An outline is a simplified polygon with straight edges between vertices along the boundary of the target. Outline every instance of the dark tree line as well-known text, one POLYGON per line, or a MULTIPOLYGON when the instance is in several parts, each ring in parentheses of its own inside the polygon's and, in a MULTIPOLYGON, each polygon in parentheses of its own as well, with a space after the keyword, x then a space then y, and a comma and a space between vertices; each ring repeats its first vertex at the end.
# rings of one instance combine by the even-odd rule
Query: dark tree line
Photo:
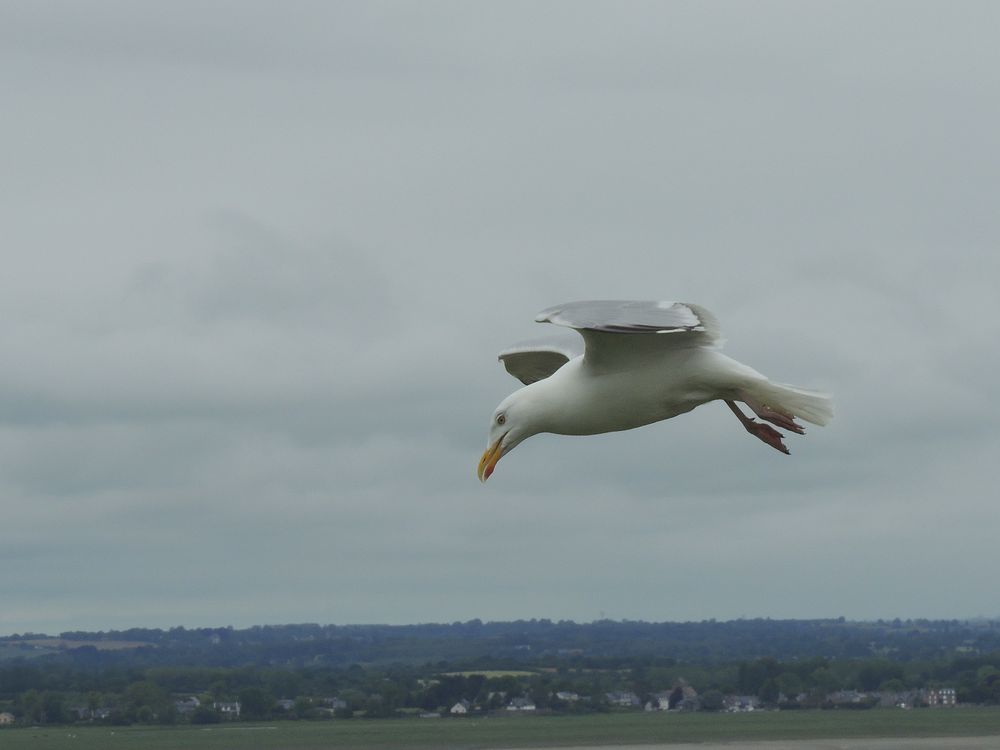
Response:
POLYGON ((627 690, 644 699, 685 684, 694 685, 703 697, 702 710, 720 710, 724 694, 756 695, 763 703, 776 705, 781 696, 806 696, 805 706, 822 707, 832 690, 866 691, 955 686, 960 702, 1000 704, 1000 653, 935 661, 896 662, 882 658, 845 660, 813 659, 781 661, 769 657, 741 662, 705 664, 614 658, 598 661, 598 667, 578 668, 559 662, 540 660, 532 672, 491 677, 473 672, 447 673, 469 665, 457 664, 392 665, 381 667, 199 667, 95 668, 42 659, 10 661, 0 664, 0 710, 12 710, 23 722, 45 724, 94 719, 99 708, 112 710, 98 718, 109 723, 205 723, 224 718, 214 704, 220 701, 239 701, 242 719, 308 719, 332 716, 389 717, 405 709, 439 712, 464 699, 484 710, 501 708, 513 697, 528 697, 540 711, 609 711, 607 693, 627 690), (179 714, 178 699, 196 695, 202 703, 194 713, 179 714), (558 693, 571 693, 586 697, 577 703, 559 699, 558 693))
MULTIPOLYGON (((124 664, 230 666, 271 664, 345 666, 355 663, 401 663, 499 661, 514 664, 549 655, 586 660, 617 656, 666 657, 685 662, 718 662, 770 657, 781 660, 804 659, 820 656, 837 659, 866 658, 879 654, 895 660, 939 659, 963 649, 981 653, 1000 649, 1000 622, 907 620, 852 622, 841 619, 783 620, 764 619, 670 623, 602 621, 588 623, 542 620, 503 622, 464 622, 402 626, 345 626, 304 624, 245 628, 144 629, 104 632, 65 632, 59 636, 69 642, 125 641, 144 645, 123 655, 86 647, 78 649, 77 658, 104 664, 118 656, 124 664)), ((0 638, 0 658, 22 648, 29 652, 38 648, 30 644, 43 636, 29 634, 0 638)))
POLYGON ((338 626, 296 625, 234 629, 141 629, 104 633, 62 633, 63 649, 33 634, 0 638, 0 711, 12 711, 21 721, 41 723, 93 720, 116 722, 206 722, 223 720, 220 702, 240 702, 242 719, 394 716, 402 710, 439 711, 465 699, 480 709, 499 709, 513 697, 529 698, 540 711, 609 711, 606 694, 626 690, 644 699, 686 683, 698 689, 703 710, 718 710, 726 694, 750 695, 772 705, 791 696, 804 697, 803 705, 821 707, 834 690, 901 690, 942 686, 955 687, 960 702, 1000 704, 1000 626, 996 622, 904 621, 853 623, 840 620, 749 620, 691 623, 598 622, 586 624, 540 620, 494 623, 474 622, 409 626, 338 626), (180 711, 178 699, 198 697, 198 710, 180 711), (528 674, 485 677, 486 670, 524 670, 528 674), (131 648, 108 650, 99 648, 105 640, 131 644, 131 648), (559 692, 587 696, 585 701, 559 699, 559 692))

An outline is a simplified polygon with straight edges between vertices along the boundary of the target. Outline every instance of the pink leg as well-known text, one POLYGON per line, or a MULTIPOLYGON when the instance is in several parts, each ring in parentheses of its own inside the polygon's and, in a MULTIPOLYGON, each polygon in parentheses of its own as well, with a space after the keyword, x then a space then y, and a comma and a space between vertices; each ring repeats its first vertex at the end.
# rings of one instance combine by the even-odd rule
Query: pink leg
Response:
POLYGON ((734 401, 726 400, 725 402, 737 417, 749 433, 755 436, 770 446, 788 455, 790 452, 783 442, 781 433, 774 429, 768 425, 758 422, 751 418, 746 416, 737 406, 734 401))
POLYGON ((802 426, 795 422, 793 417, 788 414, 779 412, 767 405, 750 399, 740 399, 749 406, 758 417, 797 434, 804 434, 805 430, 802 426))

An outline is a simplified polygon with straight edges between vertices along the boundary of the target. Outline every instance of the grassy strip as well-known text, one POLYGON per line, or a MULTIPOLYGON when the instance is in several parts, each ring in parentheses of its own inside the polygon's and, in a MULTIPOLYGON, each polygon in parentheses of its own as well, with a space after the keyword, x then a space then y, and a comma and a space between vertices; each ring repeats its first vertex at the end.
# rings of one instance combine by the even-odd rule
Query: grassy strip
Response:
POLYGON ((384 750, 510 748, 698 742, 892 737, 997 736, 1000 747, 1000 709, 959 708, 948 710, 795 711, 746 714, 614 714, 590 716, 564 716, 498 717, 430 720, 408 719, 367 721, 287 722, 266 725, 226 724, 210 727, 146 728, 76 727, 3 730, 0 734, 0 745, 6 750, 188 750, 330 750, 337 748, 384 750))

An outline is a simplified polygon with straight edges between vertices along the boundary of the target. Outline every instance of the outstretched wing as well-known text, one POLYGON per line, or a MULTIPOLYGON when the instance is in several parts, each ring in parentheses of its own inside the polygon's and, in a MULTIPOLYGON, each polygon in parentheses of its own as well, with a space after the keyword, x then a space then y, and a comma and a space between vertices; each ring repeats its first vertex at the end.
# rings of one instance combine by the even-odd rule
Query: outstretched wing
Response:
POLYGON ((657 356, 675 348, 695 346, 715 346, 721 343, 718 323, 714 316, 704 308, 690 303, 654 301, 597 300, 573 302, 549 308, 539 313, 535 320, 573 328, 582 335, 586 345, 585 362, 591 366, 605 368, 631 367, 639 360, 657 356))
POLYGON ((509 373, 526 385, 548 377, 569 360, 583 353, 582 341, 576 337, 568 334, 551 336, 519 343, 507 348, 498 355, 498 359, 502 362, 509 373))

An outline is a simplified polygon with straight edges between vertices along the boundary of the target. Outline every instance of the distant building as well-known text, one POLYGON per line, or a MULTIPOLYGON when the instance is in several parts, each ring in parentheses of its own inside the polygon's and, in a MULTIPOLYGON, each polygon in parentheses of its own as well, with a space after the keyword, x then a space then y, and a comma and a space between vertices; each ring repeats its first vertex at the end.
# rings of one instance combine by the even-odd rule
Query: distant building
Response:
POLYGON ((906 709, 911 708, 917 704, 918 700, 918 696, 912 691, 882 691, 878 693, 879 701, 879 706, 886 708, 901 708, 906 709))
POLYGON ((670 709, 670 701, 671 691, 655 693, 644 707, 646 711, 665 711, 670 709))
POLYGON ((175 701, 175 705, 177 712, 181 715, 190 715, 201 705, 199 699, 193 696, 188 698, 175 701))
POLYGON ((638 696, 629 691, 607 692, 605 696, 609 704, 616 706, 627 707, 637 707, 642 705, 638 696))
POLYGON ((568 702, 575 702, 580 700, 580 696, 576 692, 568 691, 560 691, 556 692, 555 696, 558 700, 568 702))
POLYGON ((667 696, 669 710, 695 711, 700 708, 700 699, 696 690, 685 682, 681 681, 674 688, 667 696))
POLYGON ((68 709, 79 720, 84 721, 103 720, 109 718, 112 709, 106 707, 94 708, 94 709, 84 706, 73 706, 68 709))
POLYGON ((241 710, 241 706, 239 702, 213 702, 213 707, 227 718, 239 718, 241 710))
POLYGON ((929 707, 942 706, 952 706, 956 705, 956 692, 954 688, 940 688, 927 690, 924 696, 925 701, 929 707))
POLYGON ((757 696, 749 695, 727 695, 724 699, 723 704, 726 711, 731 712, 751 712, 759 708, 760 702, 757 696))
POLYGON ((0 715, 0 726, 9 726, 14 724, 15 720, 14 715, 8 712, 2 712, 0 715))
POLYGON ((834 705, 857 704, 863 703, 868 696, 864 693, 854 690, 841 690, 829 694, 827 697, 830 703, 834 705))
POLYGON ((513 698, 506 707, 506 710, 511 711, 536 711, 536 706, 534 702, 528 698, 513 698))
POLYGON ((464 715, 468 713, 471 707, 469 700, 462 699, 452 706, 449 712, 454 715, 464 715))

